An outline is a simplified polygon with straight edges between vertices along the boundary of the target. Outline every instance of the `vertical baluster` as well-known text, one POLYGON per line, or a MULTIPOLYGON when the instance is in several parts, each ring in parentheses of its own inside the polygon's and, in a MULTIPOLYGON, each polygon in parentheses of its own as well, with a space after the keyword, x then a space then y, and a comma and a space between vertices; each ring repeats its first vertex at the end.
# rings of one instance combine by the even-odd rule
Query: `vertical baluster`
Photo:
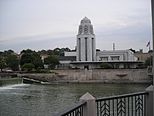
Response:
POLYGON ((105 110, 103 116, 104 116, 104 114, 106 115, 106 99, 103 104, 104 105, 104 108, 105 110), (105 105, 104 104, 105 104, 105 105))
POLYGON ((123 106, 122 101, 123 103, 123 98, 120 98, 121 102, 120 100, 120 109, 121 111, 120 112, 121 116, 122 116, 123 111, 122 108, 123 106))
POLYGON ((112 100, 113 110, 113 116, 114 116, 114 99, 112 100))
POLYGON ((125 112, 125 116, 126 116, 126 104, 127 106, 126 101, 126 96, 124 99, 124 104, 125 112))
POLYGON ((75 116, 77 116, 77 111, 75 109, 75 116))
POLYGON ((101 103, 102 101, 99 102, 100 108, 100 116, 102 116, 102 107, 101 103))
POLYGON ((137 100, 135 95, 135 116, 137 116, 137 100))
POLYGON ((81 108, 81 116, 83 116, 83 105, 81 108))
POLYGON ((116 102, 117 105, 117 116, 118 116, 118 98, 116 99, 117 103, 116 102))
POLYGON ((111 109, 110 108, 110 100, 108 100, 109 110, 109 116, 110 116, 111 109))
POLYGON ((132 116, 133 116, 133 111, 134 113, 133 108, 133 97, 132 95, 131 100, 132 110, 131 108, 132 116))
POLYGON ((81 109, 82 105, 79 109, 80 109, 80 113, 79 116, 81 116, 81 109))
POLYGON ((97 116, 101 116, 99 114, 100 109, 99 108, 99 101, 95 104, 97 104, 97 116))
POLYGON ((141 95, 142 103, 142 111, 141 109, 142 113, 141 111, 142 116, 143 116, 143 109, 144 111, 143 103, 144 105, 143 100, 143 96, 145 95, 141 95))
POLYGON ((131 97, 128 97, 128 116, 129 116, 129 98, 131 97))
POLYGON ((142 115, 146 116, 146 112, 147 112, 146 106, 145 106, 147 101, 146 100, 147 95, 143 95, 143 102, 144 104, 143 105, 144 109, 143 107, 144 111, 144 114, 142 115))
POLYGON ((139 95, 138 98, 138 103, 139 107, 138 105, 139 114, 138 112, 139 116, 140 116, 141 109, 142 105, 141 100, 141 95, 139 95))

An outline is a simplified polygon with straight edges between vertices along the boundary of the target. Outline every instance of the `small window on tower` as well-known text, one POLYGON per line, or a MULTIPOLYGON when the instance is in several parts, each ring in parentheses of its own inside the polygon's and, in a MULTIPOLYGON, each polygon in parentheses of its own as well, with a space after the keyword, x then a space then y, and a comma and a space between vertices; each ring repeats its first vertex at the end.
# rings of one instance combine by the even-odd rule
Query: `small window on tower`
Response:
POLYGON ((93 26, 91 24, 90 29, 90 33, 93 34, 94 34, 93 30, 93 26))
POLYGON ((88 26, 86 24, 84 27, 84 33, 87 34, 88 32, 88 26))
POLYGON ((83 33, 82 32, 82 26, 80 24, 79 29, 79 34, 83 33))

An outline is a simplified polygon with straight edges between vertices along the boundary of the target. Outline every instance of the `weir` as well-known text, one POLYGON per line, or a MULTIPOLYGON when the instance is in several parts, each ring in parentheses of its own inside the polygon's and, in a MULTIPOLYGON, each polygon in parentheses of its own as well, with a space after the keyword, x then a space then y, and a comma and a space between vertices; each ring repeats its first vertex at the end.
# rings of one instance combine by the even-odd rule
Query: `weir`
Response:
POLYGON ((12 85, 17 84, 22 84, 23 82, 22 78, 4 78, 0 79, 0 85, 1 87, 4 86, 12 85))

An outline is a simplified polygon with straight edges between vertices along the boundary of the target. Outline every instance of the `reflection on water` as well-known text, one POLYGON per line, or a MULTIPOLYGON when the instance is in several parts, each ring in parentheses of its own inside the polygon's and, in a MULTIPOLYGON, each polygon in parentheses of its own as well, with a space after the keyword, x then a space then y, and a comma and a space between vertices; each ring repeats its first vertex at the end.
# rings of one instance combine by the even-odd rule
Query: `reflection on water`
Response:
POLYGON ((16 85, 11 85, 4 87, 0 87, 0 116, 47 116, 51 116, 55 113, 60 111, 71 105, 75 104, 82 95, 87 92, 91 93, 92 95, 96 97, 100 97, 119 94, 128 93, 139 91, 143 91, 148 85, 142 84, 55 84, 49 85, 21 84, 14 84, 16 85))

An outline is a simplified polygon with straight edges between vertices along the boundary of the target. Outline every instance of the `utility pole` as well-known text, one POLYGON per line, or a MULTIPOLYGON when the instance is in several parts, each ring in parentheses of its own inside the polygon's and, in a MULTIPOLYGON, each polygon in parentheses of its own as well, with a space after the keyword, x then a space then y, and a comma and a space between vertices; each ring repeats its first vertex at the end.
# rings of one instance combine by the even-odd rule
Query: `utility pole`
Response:
POLYGON ((113 51, 115 51, 115 43, 113 43, 113 51))

